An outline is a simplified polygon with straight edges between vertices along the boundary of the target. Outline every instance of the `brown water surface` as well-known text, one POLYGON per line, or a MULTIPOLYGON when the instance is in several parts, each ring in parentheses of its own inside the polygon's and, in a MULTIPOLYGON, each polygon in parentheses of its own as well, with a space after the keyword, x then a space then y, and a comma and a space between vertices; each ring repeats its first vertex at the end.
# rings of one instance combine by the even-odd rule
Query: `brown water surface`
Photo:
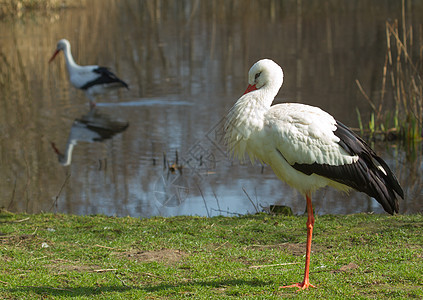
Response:
MULTIPOLYGON (((271 204, 291 205, 295 213, 303 213, 306 201, 298 193, 279 181, 268 166, 244 164, 229 159, 221 143, 219 130, 222 118, 246 88, 248 70, 259 58, 271 58, 282 66, 285 74, 284 85, 276 100, 306 103, 321 107, 349 126, 357 127, 356 106, 368 117, 369 107, 354 81, 358 79, 371 97, 379 93, 386 48, 385 37, 385 21, 401 18, 401 1, 245 1, 188 1, 82 0, 74 7, 48 13, 28 13, 19 19, 0 21, 0 127, 1 137, 0 206, 9 210, 26 212, 55 211, 67 213, 145 216, 242 214, 260 211, 271 204), (74 59, 82 65, 95 64, 107 66, 130 85, 130 89, 109 94, 99 100, 97 111, 89 113, 88 101, 82 92, 70 86, 62 54, 49 65, 48 61, 61 37, 71 42, 74 59), (75 144, 70 165, 61 165, 51 143, 64 153, 70 141, 75 144), (96 133, 87 128, 87 123, 102 128, 101 141, 89 142, 96 133), (176 163, 176 151, 178 155, 177 165, 183 165, 182 173, 169 171, 169 166, 176 163)), ((417 145, 413 156, 408 154, 397 144, 380 144, 375 146, 397 175, 407 196, 400 206, 401 213, 422 212, 422 164, 421 145, 417 145)), ((348 195, 329 189, 324 189, 314 195, 315 210, 321 214, 333 213, 384 212, 379 204, 364 194, 352 192, 348 195)), ((407 1, 406 21, 418 28, 423 16, 423 4, 418 1, 407 1)))

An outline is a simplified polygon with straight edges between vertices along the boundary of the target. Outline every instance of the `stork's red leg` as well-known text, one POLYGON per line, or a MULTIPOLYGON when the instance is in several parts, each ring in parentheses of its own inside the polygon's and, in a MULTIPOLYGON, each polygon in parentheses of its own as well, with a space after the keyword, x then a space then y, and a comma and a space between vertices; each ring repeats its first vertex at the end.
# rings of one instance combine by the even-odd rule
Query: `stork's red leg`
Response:
POLYGON ((314 218, 312 206, 311 198, 310 194, 306 194, 307 205, 307 209, 308 217, 306 225, 307 225, 307 238, 306 255, 306 259, 304 277, 303 282, 294 284, 293 285, 283 286, 281 288, 297 287, 300 289, 308 289, 308 287, 316 287, 311 284, 310 285, 309 276, 309 271, 310 261, 311 249, 312 235, 314 223, 314 218))

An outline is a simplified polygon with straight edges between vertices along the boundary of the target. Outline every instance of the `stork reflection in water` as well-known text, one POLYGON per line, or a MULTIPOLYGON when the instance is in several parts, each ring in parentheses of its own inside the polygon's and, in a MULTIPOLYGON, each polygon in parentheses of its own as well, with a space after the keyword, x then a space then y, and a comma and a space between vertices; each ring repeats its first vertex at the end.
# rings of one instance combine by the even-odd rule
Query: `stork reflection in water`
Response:
POLYGON ((81 117, 74 120, 68 138, 64 152, 62 152, 56 147, 55 143, 51 143, 52 146, 58 157, 59 163, 64 166, 67 166, 71 164, 73 151, 78 142, 102 142, 113 137, 115 135, 124 131, 128 128, 129 124, 128 122, 115 119, 109 115, 101 113, 95 108, 93 108, 86 114, 81 117))

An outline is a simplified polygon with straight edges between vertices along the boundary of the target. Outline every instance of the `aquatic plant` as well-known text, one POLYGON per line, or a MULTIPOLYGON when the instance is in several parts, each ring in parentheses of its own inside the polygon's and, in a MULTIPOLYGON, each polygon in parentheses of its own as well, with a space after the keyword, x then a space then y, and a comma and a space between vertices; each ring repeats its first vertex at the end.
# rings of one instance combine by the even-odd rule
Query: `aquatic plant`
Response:
POLYGON ((0 0, 0 20, 10 17, 13 18, 17 17, 21 17, 27 12, 39 11, 46 12, 53 11, 61 8, 68 7, 72 7, 81 6, 85 0, 77 0, 79 1, 71 0, 13 0, 15 1, 0 0))
POLYGON ((421 25, 419 28, 419 37, 417 45, 414 42, 414 35, 413 26, 406 26, 405 17, 404 1, 403 0, 402 13, 402 20, 400 25, 398 19, 392 22, 386 21, 386 40, 387 46, 383 71, 382 86, 380 95, 376 102, 366 94, 358 80, 356 82, 359 89, 371 107, 372 110, 368 124, 363 124, 360 111, 356 109, 360 130, 362 134, 369 133, 370 139, 381 139, 388 140, 399 139, 408 143, 422 140, 423 88, 422 78, 423 48, 423 30, 421 25), (393 110, 386 109, 386 98, 388 98, 388 92, 393 99, 395 106, 393 110), (418 49, 418 54, 413 53, 414 49, 418 49))

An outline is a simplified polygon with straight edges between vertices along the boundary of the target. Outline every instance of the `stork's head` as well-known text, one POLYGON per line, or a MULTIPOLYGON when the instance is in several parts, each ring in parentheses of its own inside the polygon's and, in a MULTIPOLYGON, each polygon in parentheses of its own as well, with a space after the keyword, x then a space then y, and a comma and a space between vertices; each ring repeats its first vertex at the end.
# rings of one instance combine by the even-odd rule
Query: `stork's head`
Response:
POLYGON ((276 91, 275 95, 280 88, 283 82, 283 72, 280 66, 273 61, 269 59, 262 59, 254 64, 250 69, 248 75, 249 86, 248 87, 244 94, 245 94, 258 89, 265 88, 273 90, 277 90, 276 91))
POLYGON ((54 59, 60 51, 65 51, 63 50, 68 49, 70 48, 70 44, 68 40, 65 39, 61 39, 57 44, 56 50, 55 51, 51 58, 50 57, 49 63, 54 60, 54 59))

